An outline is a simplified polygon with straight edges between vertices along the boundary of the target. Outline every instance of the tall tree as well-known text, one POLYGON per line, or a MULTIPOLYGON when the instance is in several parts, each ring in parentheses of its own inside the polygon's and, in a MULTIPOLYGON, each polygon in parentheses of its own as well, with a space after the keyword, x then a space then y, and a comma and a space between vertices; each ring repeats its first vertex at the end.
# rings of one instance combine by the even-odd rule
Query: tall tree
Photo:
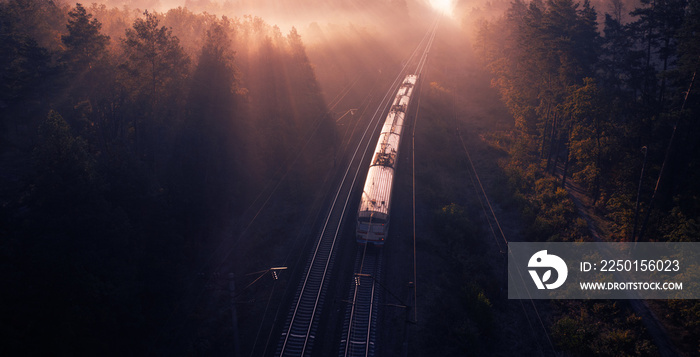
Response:
POLYGON ((602 158, 607 156, 605 150, 606 139, 604 135, 608 132, 604 129, 604 114, 605 106, 601 99, 601 94, 593 78, 584 78, 584 85, 574 89, 566 102, 566 110, 571 113, 571 131, 569 147, 569 158, 573 163, 574 170, 572 177, 585 186, 592 198, 597 199, 601 182, 602 158))
POLYGON ((690 0, 685 15, 683 24, 678 34, 678 39, 679 43, 678 47, 680 51, 680 65, 686 70, 693 71, 697 69, 699 65, 698 61, 700 60, 700 1, 696 0, 690 0))
POLYGON ((125 52, 130 60, 123 65, 136 82, 134 84, 139 95, 145 95, 149 98, 152 105, 157 104, 159 95, 166 88, 181 81, 186 76, 189 63, 189 59, 184 52, 177 37, 172 35, 172 31, 164 26, 159 27, 159 19, 155 14, 144 11, 145 19, 136 19, 132 28, 126 30, 125 37, 122 41, 125 52))
POLYGON ((103 55, 110 38, 100 33, 102 24, 96 19, 91 19, 92 15, 87 13, 86 10, 79 2, 74 9, 69 12, 69 18, 67 26, 68 34, 60 37, 67 48, 66 53, 67 61, 72 64, 75 68, 90 68, 93 62, 103 55))
POLYGON ((220 194, 231 189, 231 183, 236 181, 232 175, 237 165, 234 156, 238 143, 238 132, 241 128, 241 115, 236 112, 238 100, 237 96, 238 82, 237 70, 234 63, 234 51, 225 26, 221 23, 215 22, 206 33, 205 41, 200 54, 198 64, 192 76, 192 86, 188 101, 189 107, 184 141, 188 143, 186 150, 189 151, 185 164, 190 172, 186 174, 197 197, 192 197, 193 201, 200 202, 210 208, 212 202, 227 196, 220 194))
POLYGON ((126 71, 125 81, 134 102, 133 123, 135 152, 146 157, 155 167, 163 160, 159 158, 166 146, 163 141, 169 137, 174 125, 165 125, 165 120, 172 122, 179 118, 181 112, 183 87, 188 73, 189 59, 180 45, 177 37, 172 35, 172 31, 164 26, 159 26, 159 20, 156 15, 145 11, 145 19, 136 19, 132 28, 127 29, 122 44, 128 59, 121 67, 126 71))
POLYGON ((615 91, 618 96, 625 92, 630 92, 632 97, 636 97, 636 93, 641 90, 642 80, 644 51, 637 49, 636 42, 630 29, 608 14, 605 14, 604 35, 602 43, 602 50, 598 67, 605 87, 612 91, 615 91))
POLYGON ((54 111, 50 111, 46 119, 39 127, 39 142, 34 151, 34 160, 36 164, 37 175, 35 185, 35 196, 40 199, 39 208, 49 210, 54 215, 54 211, 64 209, 71 212, 74 205, 82 203, 91 192, 95 178, 94 161, 87 150, 87 144, 82 138, 73 136, 70 127, 60 114, 54 111))
POLYGON ((646 64, 644 87, 644 101, 655 108, 654 112, 658 113, 663 108, 666 89, 666 73, 670 62, 675 59, 676 49, 676 34, 682 25, 687 0, 641 0, 641 6, 629 13, 638 19, 630 25, 642 40, 646 54, 645 58, 646 64), (661 81, 658 83, 656 73, 662 71, 661 81), (657 63, 661 63, 661 68, 657 68, 657 63))

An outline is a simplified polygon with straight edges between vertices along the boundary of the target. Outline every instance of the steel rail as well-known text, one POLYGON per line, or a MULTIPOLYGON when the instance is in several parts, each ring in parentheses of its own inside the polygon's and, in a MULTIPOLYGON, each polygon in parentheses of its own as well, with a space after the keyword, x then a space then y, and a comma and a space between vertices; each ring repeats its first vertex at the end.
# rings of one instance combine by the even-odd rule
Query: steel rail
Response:
POLYGON ((374 330, 377 322, 378 308, 376 302, 381 300, 381 290, 376 288, 379 279, 381 279, 382 257, 383 250, 373 250, 368 253, 366 248, 356 257, 355 282, 350 294, 352 307, 346 313, 343 333, 344 339, 340 341, 341 345, 339 356, 374 356, 375 348, 374 330), (367 278, 371 278, 371 284, 367 284, 367 278))
POLYGON ((400 76, 398 76, 382 99, 369 124, 366 128, 354 152, 337 190, 312 255, 307 264, 303 281, 296 294, 294 307, 288 319, 288 325, 279 349, 277 355, 284 356, 303 356, 307 354, 313 338, 312 332, 317 313, 322 304, 322 294, 325 287, 326 279, 332 259, 342 219, 347 209, 351 193, 362 165, 361 164, 371 143, 369 139, 376 130, 381 120, 380 109, 386 106, 391 98, 390 93, 394 92, 400 76), (348 186, 346 182, 354 166, 354 173, 352 181, 348 186), (342 208, 335 207, 342 198, 346 198, 342 208), (358 156, 361 146, 366 142, 363 154, 358 156), (297 326, 301 324, 300 328, 293 330, 297 326), (300 349, 299 343, 303 337, 300 349), (290 341, 291 337, 295 341, 290 341))
MULTIPOLYGON (((373 356, 376 352, 375 348, 374 329, 377 323, 376 318, 378 314, 376 301, 381 301, 381 289, 376 289, 376 285, 381 276, 381 255, 383 251, 372 251, 368 254, 366 244, 362 252, 357 256, 354 285, 351 289, 349 300, 350 305, 346 315, 343 331, 343 338, 340 342, 339 356, 373 356), (366 277, 372 277, 371 285, 363 285, 362 280, 366 277)), ((400 76, 402 76, 411 62, 417 62, 415 74, 420 74, 423 70, 431 47, 434 41, 438 26, 439 18, 437 18, 420 41, 402 69, 400 76)), ((414 90, 414 95, 418 94, 414 90)))

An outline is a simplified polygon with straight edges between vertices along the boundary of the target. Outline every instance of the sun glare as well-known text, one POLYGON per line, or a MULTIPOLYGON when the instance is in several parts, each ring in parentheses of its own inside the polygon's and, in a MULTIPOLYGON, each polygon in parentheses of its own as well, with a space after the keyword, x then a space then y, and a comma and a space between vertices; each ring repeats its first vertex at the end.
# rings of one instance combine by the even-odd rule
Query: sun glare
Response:
POLYGON ((436 10, 439 11, 448 16, 452 16, 453 5, 452 0, 429 0, 430 5, 436 10))

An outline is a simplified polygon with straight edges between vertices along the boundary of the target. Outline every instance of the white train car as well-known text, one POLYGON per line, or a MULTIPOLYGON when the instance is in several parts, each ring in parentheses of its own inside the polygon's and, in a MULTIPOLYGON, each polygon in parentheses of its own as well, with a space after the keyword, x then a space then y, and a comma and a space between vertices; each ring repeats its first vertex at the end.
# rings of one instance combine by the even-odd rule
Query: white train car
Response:
POLYGON ((377 245, 383 245, 388 233, 390 217, 392 188, 404 123, 412 93, 417 81, 417 75, 407 75, 398 90, 381 131, 364 186, 359 206, 356 233, 357 242, 365 244, 370 243, 377 245))

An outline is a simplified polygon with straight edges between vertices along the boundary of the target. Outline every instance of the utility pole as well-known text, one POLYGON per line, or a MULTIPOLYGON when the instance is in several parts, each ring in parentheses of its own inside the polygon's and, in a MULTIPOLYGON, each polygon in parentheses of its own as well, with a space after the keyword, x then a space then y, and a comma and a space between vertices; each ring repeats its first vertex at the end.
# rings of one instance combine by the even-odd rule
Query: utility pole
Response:
MULTIPOLYGON (((285 270, 288 268, 286 267, 273 267, 268 269, 248 274, 246 275, 249 276, 259 274, 259 276, 246 286, 243 289, 243 291, 250 287, 260 280, 264 276, 270 273, 272 277, 275 281, 279 279, 278 271, 285 270)), ((236 301, 233 288, 231 291, 232 297, 233 313, 234 325, 237 325, 236 321, 235 308, 236 301)), ((262 326, 262 322, 253 343, 251 354, 252 356, 254 353, 256 348, 259 335, 263 325, 262 326)), ((273 293, 275 285, 272 286, 268 300, 268 306, 273 293)), ((267 311, 267 308, 266 308, 262 318, 264 322, 267 311)), ((236 333, 235 341, 236 343, 240 342, 237 334, 236 333)), ((265 349, 262 355, 265 355, 267 350, 267 344, 265 344, 265 349)), ((236 351, 236 355, 239 355, 239 349, 237 346, 236 351)), ((270 334, 273 333, 271 329, 270 334)), ((230 274, 231 277, 234 274, 230 274)), ((276 322, 276 316, 275 319, 276 322)))
MULTIPOLYGON (((334 146, 334 164, 333 166, 335 167, 337 162, 338 146, 342 144, 345 139, 345 132, 340 140, 338 140, 338 135, 337 130, 338 132, 337 126, 334 132, 334 134, 336 139, 333 144, 334 146)), ((352 117, 358 109, 357 108, 353 108, 348 110, 335 121, 336 125, 338 126, 342 126, 345 124, 338 124, 339 121, 349 113, 352 117)))

